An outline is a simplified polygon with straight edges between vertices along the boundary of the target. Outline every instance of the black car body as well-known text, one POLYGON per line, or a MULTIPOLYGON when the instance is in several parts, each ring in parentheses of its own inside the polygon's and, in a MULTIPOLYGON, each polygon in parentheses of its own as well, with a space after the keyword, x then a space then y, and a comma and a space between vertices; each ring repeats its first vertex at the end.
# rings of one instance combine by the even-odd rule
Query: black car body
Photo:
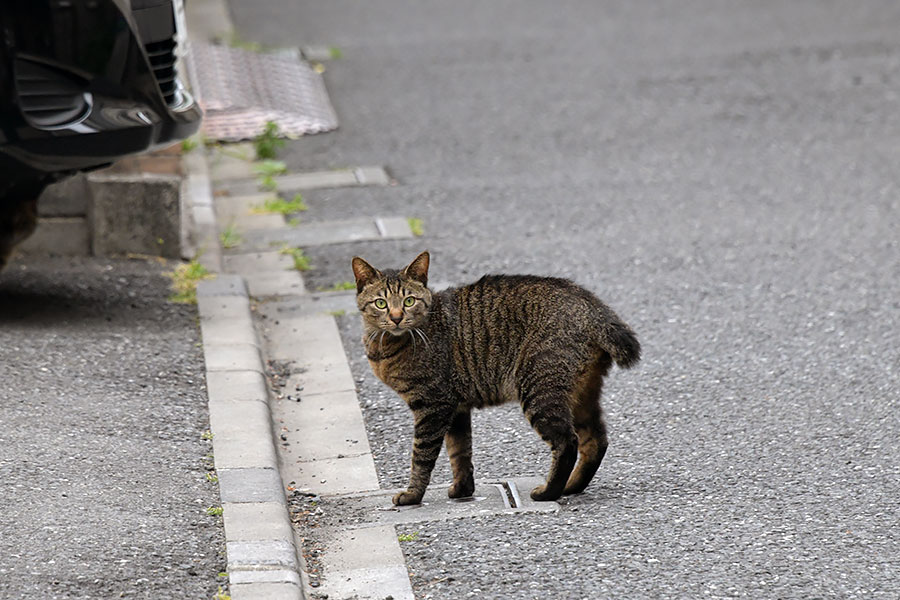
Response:
POLYGON ((176 65, 180 31, 176 0, 0 0, 0 204, 19 201, 66 175, 106 165, 125 155, 138 153, 188 137, 200 127, 201 111, 180 80, 176 65))

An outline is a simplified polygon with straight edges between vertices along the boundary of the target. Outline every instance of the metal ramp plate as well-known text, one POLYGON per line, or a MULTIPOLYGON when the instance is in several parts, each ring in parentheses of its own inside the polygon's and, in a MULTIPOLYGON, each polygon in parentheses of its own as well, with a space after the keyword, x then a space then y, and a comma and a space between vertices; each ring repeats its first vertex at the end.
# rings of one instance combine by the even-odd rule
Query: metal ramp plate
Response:
POLYGON ((294 137, 333 130, 338 126, 337 117, 328 97, 322 77, 303 61, 296 50, 273 53, 259 53, 227 46, 192 42, 186 57, 194 92, 205 112, 202 130, 206 137, 217 140, 234 141, 249 139, 259 134, 267 121, 276 121, 282 134, 288 137, 294 137))

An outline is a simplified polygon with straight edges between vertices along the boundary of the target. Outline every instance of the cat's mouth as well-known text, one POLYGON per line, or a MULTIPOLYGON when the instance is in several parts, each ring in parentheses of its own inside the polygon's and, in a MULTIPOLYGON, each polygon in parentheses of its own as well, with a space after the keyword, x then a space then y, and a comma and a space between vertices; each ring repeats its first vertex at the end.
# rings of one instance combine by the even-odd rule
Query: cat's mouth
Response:
POLYGON ((401 325, 394 325, 386 330, 391 334, 398 337, 408 332, 407 328, 401 325))

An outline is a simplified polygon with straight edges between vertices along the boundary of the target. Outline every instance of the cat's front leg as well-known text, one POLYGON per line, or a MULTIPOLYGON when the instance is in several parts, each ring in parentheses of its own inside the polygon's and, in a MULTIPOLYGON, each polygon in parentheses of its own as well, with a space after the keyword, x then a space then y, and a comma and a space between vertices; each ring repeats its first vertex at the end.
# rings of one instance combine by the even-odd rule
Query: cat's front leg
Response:
POLYGON ((408 489, 395 495, 392 500, 395 505, 420 504, 428 484, 445 435, 450 427, 455 409, 451 402, 443 400, 412 398, 407 401, 413 412, 415 420, 411 473, 408 489))

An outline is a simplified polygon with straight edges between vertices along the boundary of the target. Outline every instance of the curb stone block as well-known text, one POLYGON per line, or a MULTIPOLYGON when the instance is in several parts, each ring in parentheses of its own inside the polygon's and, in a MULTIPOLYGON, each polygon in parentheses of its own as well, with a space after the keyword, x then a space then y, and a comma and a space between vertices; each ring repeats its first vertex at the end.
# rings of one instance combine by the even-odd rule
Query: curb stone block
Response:
POLYGON ((220 274, 214 279, 210 279, 199 281, 197 288, 197 294, 198 298, 204 298, 220 296, 234 296, 248 298, 248 293, 243 278, 237 275, 224 274, 220 274))
POLYGON ((254 502, 252 503, 223 503, 223 514, 225 525, 227 542, 248 541, 277 540, 291 539, 293 532, 284 504, 272 502, 254 502))
POLYGON ((204 354, 208 371, 253 370, 264 372, 259 353, 259 348, 254 344, 244 343, 225 346, 204 346, 204 354))
POLYGON ((259 431, 267 431, 271 424, 271 418, 267 404, 260 402, 238 402, 210 404, 210 427, 214 433, 213 440, 214 462, 217 470, 232 469, 267 468, 277 463, 277 457, 270 436, 259 436, 259 431))
POLYGON ((258 370, 237 370, 235 371, 216 371, 207 373, 207 383, 210 405, 221 403, 240 401, 245 402, 252 401, 267 403, 268 396, 265 378, 258 370))
POLYGON ((243 503, 276 502, 283 506, 287 503, 280 475, 274 468, 223 469, 217 470, 220 490, 220 497, 223 503, 243 503))
POLYGON ((242 569, 233 571, 229 575, 229 580, 232 585, 236 585, 256 583, 289 583, 300 586, 301 585, 301 579, 297 572, 285 569, 247 570, 242 569))
POLYGON ((286 583, 246 583, 242 584, 230 584, 231 600, 302 600, 303 596, 302 589, 298 585, 286 583))
POLYGON ((297 569, 297 560, 293 544, 285 540, 267 540, 263 541, 242 541, 226 542, 226 549, 229 567, 239 569, 247 566, 256 567, 261 565, 272 566, 282 566, 297 569))
MULTIPOLYGON (((249 301, 246 297, 230 296, 208 296, 204 297, 198 297, 198 307, 201 317, 201 324, 213 320, 218 320, 227 322, 236 319, 252 320, 249 307, 249 301)), ((249 341, 235 339, 234 342, 245 341, 249 341)))
POLYGON ((213 346, 227 346, 238 343, 249 344, 259 347, 254 325, 251 318, 247 313, 233 318, 201 318, 201 331, 203 344, 213 346))

